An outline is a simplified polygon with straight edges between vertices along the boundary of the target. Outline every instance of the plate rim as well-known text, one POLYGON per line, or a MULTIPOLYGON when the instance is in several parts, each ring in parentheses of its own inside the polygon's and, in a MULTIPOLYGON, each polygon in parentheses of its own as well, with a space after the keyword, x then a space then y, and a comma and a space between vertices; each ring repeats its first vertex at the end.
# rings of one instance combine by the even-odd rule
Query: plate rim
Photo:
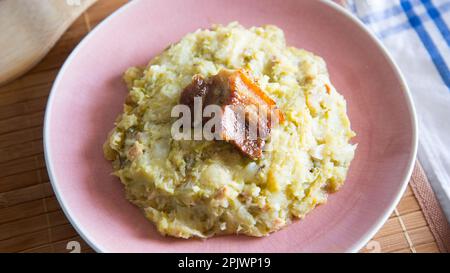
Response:
MULTIPOLYGON (((333 9, 349 19, 368 35, 380 50, 394 71, 396 77, 400 82, 402 91, 405 97, 410 118, 412 133, 412 145, 407 170, 403 178, 400 189, 390 206, 384 213, 360 239, 350 247, 343 251, 353 253, 357 252, 363 248, 383 225, 398 204, 405 191, 413 171, 417 154, 418 144, 418 124, 416 111, 410 90, 404 77, 391 55, 386 48, 376 36, 366 28, 364 24, 346 9, 333 1, 327 0, 319 0, 319 2, 333 9)), ((46 167, 53 190, 58 201, 65 215, 71 224, 83 240, 92 248, 97 252, 102 253, 108 252, 95 242, 94 237, 90 235, 88 231, 81 229, 73 216, 62 195, 55 177, 52 162, 51 151, 49 140, 51 115, 56 91, 67 68, 77 56, 79 52, 92 37, 115 17, 125 12, 131 7, 143 0, 134 0, 125 4, 109 15, 84 37, 78 45, 73 50, 60 69, 49 94, 44 117, 43 136, 44 155, 46 167)))

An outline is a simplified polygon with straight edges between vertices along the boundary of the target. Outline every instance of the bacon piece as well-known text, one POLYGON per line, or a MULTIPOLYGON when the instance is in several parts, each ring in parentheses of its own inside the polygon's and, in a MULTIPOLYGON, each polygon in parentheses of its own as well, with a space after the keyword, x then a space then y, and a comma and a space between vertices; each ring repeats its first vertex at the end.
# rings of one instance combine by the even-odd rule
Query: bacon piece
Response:
MULTIPOLYGON (((192 114, 194 111, 194 98, 199 96, 202 100, 203 108, 209 105, 217 105, 221 107, 222 111, 219 134, 222 139, 233 144, 244 154, 253 159, 257 159, 262 157, 262 150, 266 140, 269 137, 272 125, 284 121, 284 116, 276 106, 275 102, 264 93, 255 82, 249 72, 242 70, 229 70, 223 69, 218 74, 206 79, 198 75, 194 76, 193 80, 183 91, 179 102, 189 106, 192 114)), ((208 121, 203 118, 203 122, 208 121)))
POLYGON ((327 94, 331 94, 331 87, 327 84, 325 84, 325 86, 327 94))
MULTIPOLYGON (((201 99, 204 104, 206 95, 209 91, 210 85, 207 80, 200 75, 194 75, 190 84, 186 86, 181 94, 180 100, 180 104, 186 105, 190 107, 193 126, 195 121, 194 110, 194 99, 198 97, 198 98, 202 98, 201 99)), ((206 122, 206 120, 203 121, 206 122)))

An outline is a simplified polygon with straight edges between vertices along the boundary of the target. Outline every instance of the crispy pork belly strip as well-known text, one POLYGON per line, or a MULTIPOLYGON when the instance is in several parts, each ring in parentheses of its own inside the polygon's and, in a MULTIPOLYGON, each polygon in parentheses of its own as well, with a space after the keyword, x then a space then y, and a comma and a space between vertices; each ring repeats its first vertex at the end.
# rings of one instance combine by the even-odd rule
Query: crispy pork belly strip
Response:
MULTIPOLYGON (((220 138, 231 143, 239 149, 245 155, 253 159, 258 159, 262 157, 262 150, 265 144, 265 140, 269 137, 272 125, 284 120, 283 114, 276 106, 275 102, 264 93, 253 80, 249 72, 242 70, 229 70, 223 69, 218 74, 206 79, 199 75, 194 76, 192 82, 183 90, 179 103, 189 106, 193 115, 194 111, 194 99, 197 97, 202 99, 203 108, 209 105, 218 105, 223 109, 220 124, 220 138)), ((203 122, 208 121, 204 119, 203 122)))

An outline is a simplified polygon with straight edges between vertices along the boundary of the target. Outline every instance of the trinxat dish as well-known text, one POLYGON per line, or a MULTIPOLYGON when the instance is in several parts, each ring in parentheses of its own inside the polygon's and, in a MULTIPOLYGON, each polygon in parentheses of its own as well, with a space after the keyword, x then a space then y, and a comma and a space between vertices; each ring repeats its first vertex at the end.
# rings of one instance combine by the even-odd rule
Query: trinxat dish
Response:
POLYGON ((129 201, 141 208, 147 218, 154 223, 160 233, 181 238, 199 237, 205 238, 220 234, 243 234, 251 236, 265 236, 289 224, 295 219, 302 218, 318 205, 326 202, 328 194, 337 191, 343 184, 356 147, 349 142, 354 135, 346 111, 346 101, 331 84, 324 60, 310 52, 287 46, 282 30, 274 26, 244 28, 236 22, 226 26, 216 25, 209 29, 201 29, 187 35, 176 44, 171 45, 144 68, 132 67, 123 75, 129 91, 123 112, 118 118, 103 147, 106 158, 112 162, 114 173, 122 181, 129 201), (226 138, 234 132, 223 130, 224 140, 175 140, 171 133, 172 124, 179 118, 171 116, 172 108, 180 104, 187 104, 196 96, 211 97, 214 91, 224 99, 213 101, 225 109, 235 103, 275 106, 280 120, 252 142, 246 139, 233 140, 226 138))

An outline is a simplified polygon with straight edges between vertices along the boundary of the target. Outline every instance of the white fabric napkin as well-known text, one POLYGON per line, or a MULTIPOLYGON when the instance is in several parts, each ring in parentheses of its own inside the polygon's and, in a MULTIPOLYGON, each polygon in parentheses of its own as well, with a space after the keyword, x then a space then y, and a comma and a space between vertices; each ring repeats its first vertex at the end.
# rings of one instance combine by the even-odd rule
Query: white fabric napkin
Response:
POLYGON ((343 3, 356 16, 380 39, 397 63, 405 77, 411 91, 417 112, 419 125, 419 159, 423 166, 435 193, 449 221, 450 221, 450 74, 449 70, 450 62, 450 0, 348 0, 343 3))

